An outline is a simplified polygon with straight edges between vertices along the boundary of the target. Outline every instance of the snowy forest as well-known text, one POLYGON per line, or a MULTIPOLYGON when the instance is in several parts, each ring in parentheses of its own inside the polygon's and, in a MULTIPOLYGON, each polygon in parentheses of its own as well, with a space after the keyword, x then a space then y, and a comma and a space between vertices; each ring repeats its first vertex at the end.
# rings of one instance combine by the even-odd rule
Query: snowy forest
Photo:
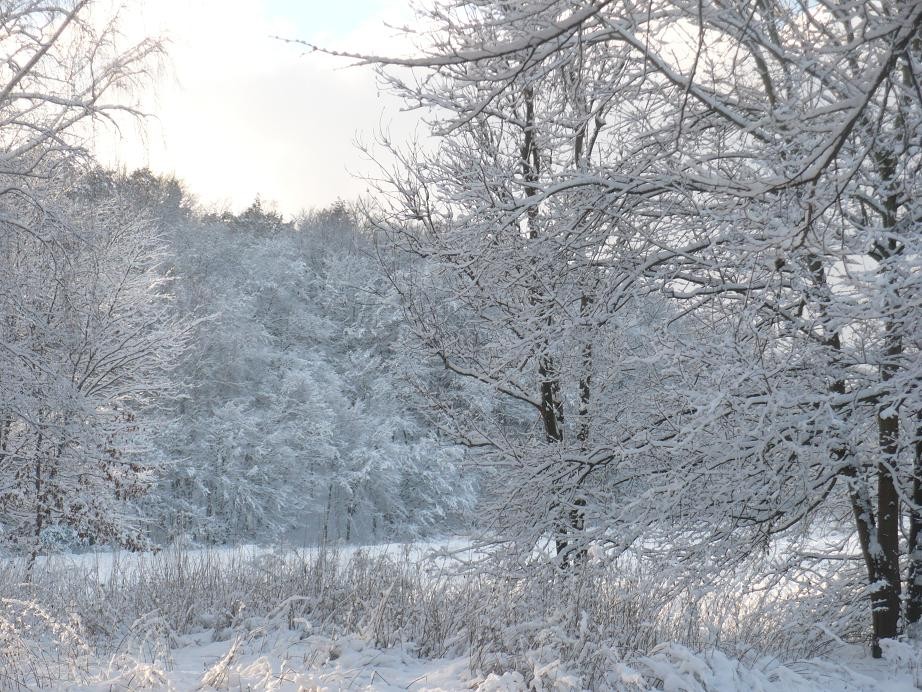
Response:
POLYGON ((916 0, 423 0, 404 56, 342 52, 287 38, 292 50, 335 57, 344 68, 375 71, 379 85, 421 116, 425 135, 408 144, 383 137, 366 151, 377 166, 368 195, 289 216, 258 196, 242 213, 208 207, 176 175, 104 167, 92 149, 94 130, 146 119, 135 97, 170 50, 158 37, 128 43, 120 27, 132 10, 92 0, 0 0, 0 689, 739 690, 915 690, 922 684, 922 4, 916 0))

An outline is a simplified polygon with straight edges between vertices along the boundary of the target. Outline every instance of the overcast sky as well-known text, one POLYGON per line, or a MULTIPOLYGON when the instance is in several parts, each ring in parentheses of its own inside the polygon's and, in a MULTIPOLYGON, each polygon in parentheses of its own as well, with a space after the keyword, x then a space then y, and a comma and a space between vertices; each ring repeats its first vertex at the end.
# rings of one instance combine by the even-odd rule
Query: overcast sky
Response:
POLYGON ((126 20, 133 34, 162 35, 169 39, 169 56, 153 93, 145 98, 145 107, 157 116, 145 123, 142 134, 127 126, 113 143, 107 135, 98 136, 99 153, 105 162, 130 168, 148 166, 158 172, 176 174, 207 207, 242 209, 258 195, 288 215, 303 209, 327 205, 338 197, 351 199, 365 191, 366 183, 350 175, 374 170, 355 148, 355 139, 371 141, 382 126, 399 141, 416 129, 416 116, 400 112, 400 103, 388 94, 380 94, 371 69, 344 67, 347 63, 316 54, 305 54, 305 49, 273 39, 283 35, 341 49, 394 53, 410 50, 396 32, 384 24, 403 25, 411 19, 406 0, 143 0, 130 5, 126 20))

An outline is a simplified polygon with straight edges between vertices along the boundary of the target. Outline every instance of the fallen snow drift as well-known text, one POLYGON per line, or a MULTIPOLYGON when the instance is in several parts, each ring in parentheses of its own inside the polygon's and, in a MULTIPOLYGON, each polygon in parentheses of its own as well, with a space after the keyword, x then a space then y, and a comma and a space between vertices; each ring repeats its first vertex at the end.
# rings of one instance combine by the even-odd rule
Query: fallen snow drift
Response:
MULTIPOLYGON (((467 657, 419 659, 408 646, 378 649, 356 635, 334 639, 318 634, 308 634, 308 629, 268 639, 259 631, 229 641, 213 642, 205 635, 188 636, 162 659, 152 663, 121 657, 95 673, 93 682, 72 685, 69 689, 98 691, 118 689, 217 690, 400 690, 432 691, 477 690, 484 692, 524 692, 528 690, 582 690, 578 676, 558 670, 556 675, 543 676, 528 686, 523 675, 515 671, 477 675, 470 672, 467 657)), ((631 662, 612 665, 608 677, 609 689, 627 691, 664 690, 674 692, 910 692, 920 689, 919 651, 902 644, 893 644, 886 659, 874 662, 846 649, 841 660, 809 660, 786 665, 763 660, 750 667, 717 651, 701 656, 682 646, 667 644, 651 655, 631 662)))

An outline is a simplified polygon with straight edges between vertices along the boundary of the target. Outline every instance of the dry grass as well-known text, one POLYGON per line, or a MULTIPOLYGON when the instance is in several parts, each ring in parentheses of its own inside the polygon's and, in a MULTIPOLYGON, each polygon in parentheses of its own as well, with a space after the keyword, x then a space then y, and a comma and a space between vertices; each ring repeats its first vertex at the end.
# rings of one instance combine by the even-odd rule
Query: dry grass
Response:
POLYGON ((169 669, 171 652, 182 634, 209 631, 214 640, 228 641, 310 623, 312 630, 333 637, 356 633, 381 648, 411 643, 420 656, 470 655, 472 668, 484 674, 518 670, 530 681, 568 669, 589 685, 599 682, 617 661, 648 654, 661 642, 676 642, 698 651, 717 645, 737 657, 793 659, 816 653, 829 638, 813 625, 821 614, 811 609, 809 622, 797 623, 803 605, 769 592, 741 599, 739 584, 676 587, 666 582, 660 571, 630 561, 562 571, 550 565, 498 569, 489 574, 457 574, 406 551, 387 554, 364 551, 340 553, 334 550, 256 554, 251 551, 188 551, 172 549, 153 556, 119 558, 106 573, 92 566, 45 565, 28 581, 21 565, 7 561, 0 572, 0 664, 2 689, 53 687, 58 680, 85 680, 90 660, 108 659, 111 664, 144 661, 169 669))

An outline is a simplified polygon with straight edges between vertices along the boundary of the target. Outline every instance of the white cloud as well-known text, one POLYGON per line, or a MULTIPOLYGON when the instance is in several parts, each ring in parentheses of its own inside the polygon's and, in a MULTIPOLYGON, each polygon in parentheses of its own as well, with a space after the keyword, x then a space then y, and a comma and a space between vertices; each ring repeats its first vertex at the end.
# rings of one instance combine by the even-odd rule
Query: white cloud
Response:
POLYGON ((318 9, 320 29, 308 28, 311 3, 301 3, 297 13, 286 15, 286 2, 279 0, 232 2, 217 0, 149 0, 125 19, 128 36, 164 34, 169 41, 167 68, 157 83, 155 93, 144 96, 144 106, 158 117, 146 124, 143 138, 129 127, 115 143, 108 137, 99 137, 99 153, 106 162, 132 168, 146 165, 159 172, 177 174, 205 204, 243 208, 258 194, 289 215, 305 207, 326 205, 337 197, 352 198, 365 190, 365 183, 349 175, 373 170, 354 146, 355 137, 370 140, 382 124, 391 126, 397 139, 414 129, 416 117, 399 111, 400 105, 392 95, 379 94, 373 72, 367 68, 348 68, 346 62, 316 54, 306 54, 304 48, 272 38, 279 36, 336 41, 336 46, 374 52, 406 52, 392 31, 381 24, 386 20, 398 24, 406 21, 406 3, 395 0, 374 0, 375 11, 345 33, 318 9))

